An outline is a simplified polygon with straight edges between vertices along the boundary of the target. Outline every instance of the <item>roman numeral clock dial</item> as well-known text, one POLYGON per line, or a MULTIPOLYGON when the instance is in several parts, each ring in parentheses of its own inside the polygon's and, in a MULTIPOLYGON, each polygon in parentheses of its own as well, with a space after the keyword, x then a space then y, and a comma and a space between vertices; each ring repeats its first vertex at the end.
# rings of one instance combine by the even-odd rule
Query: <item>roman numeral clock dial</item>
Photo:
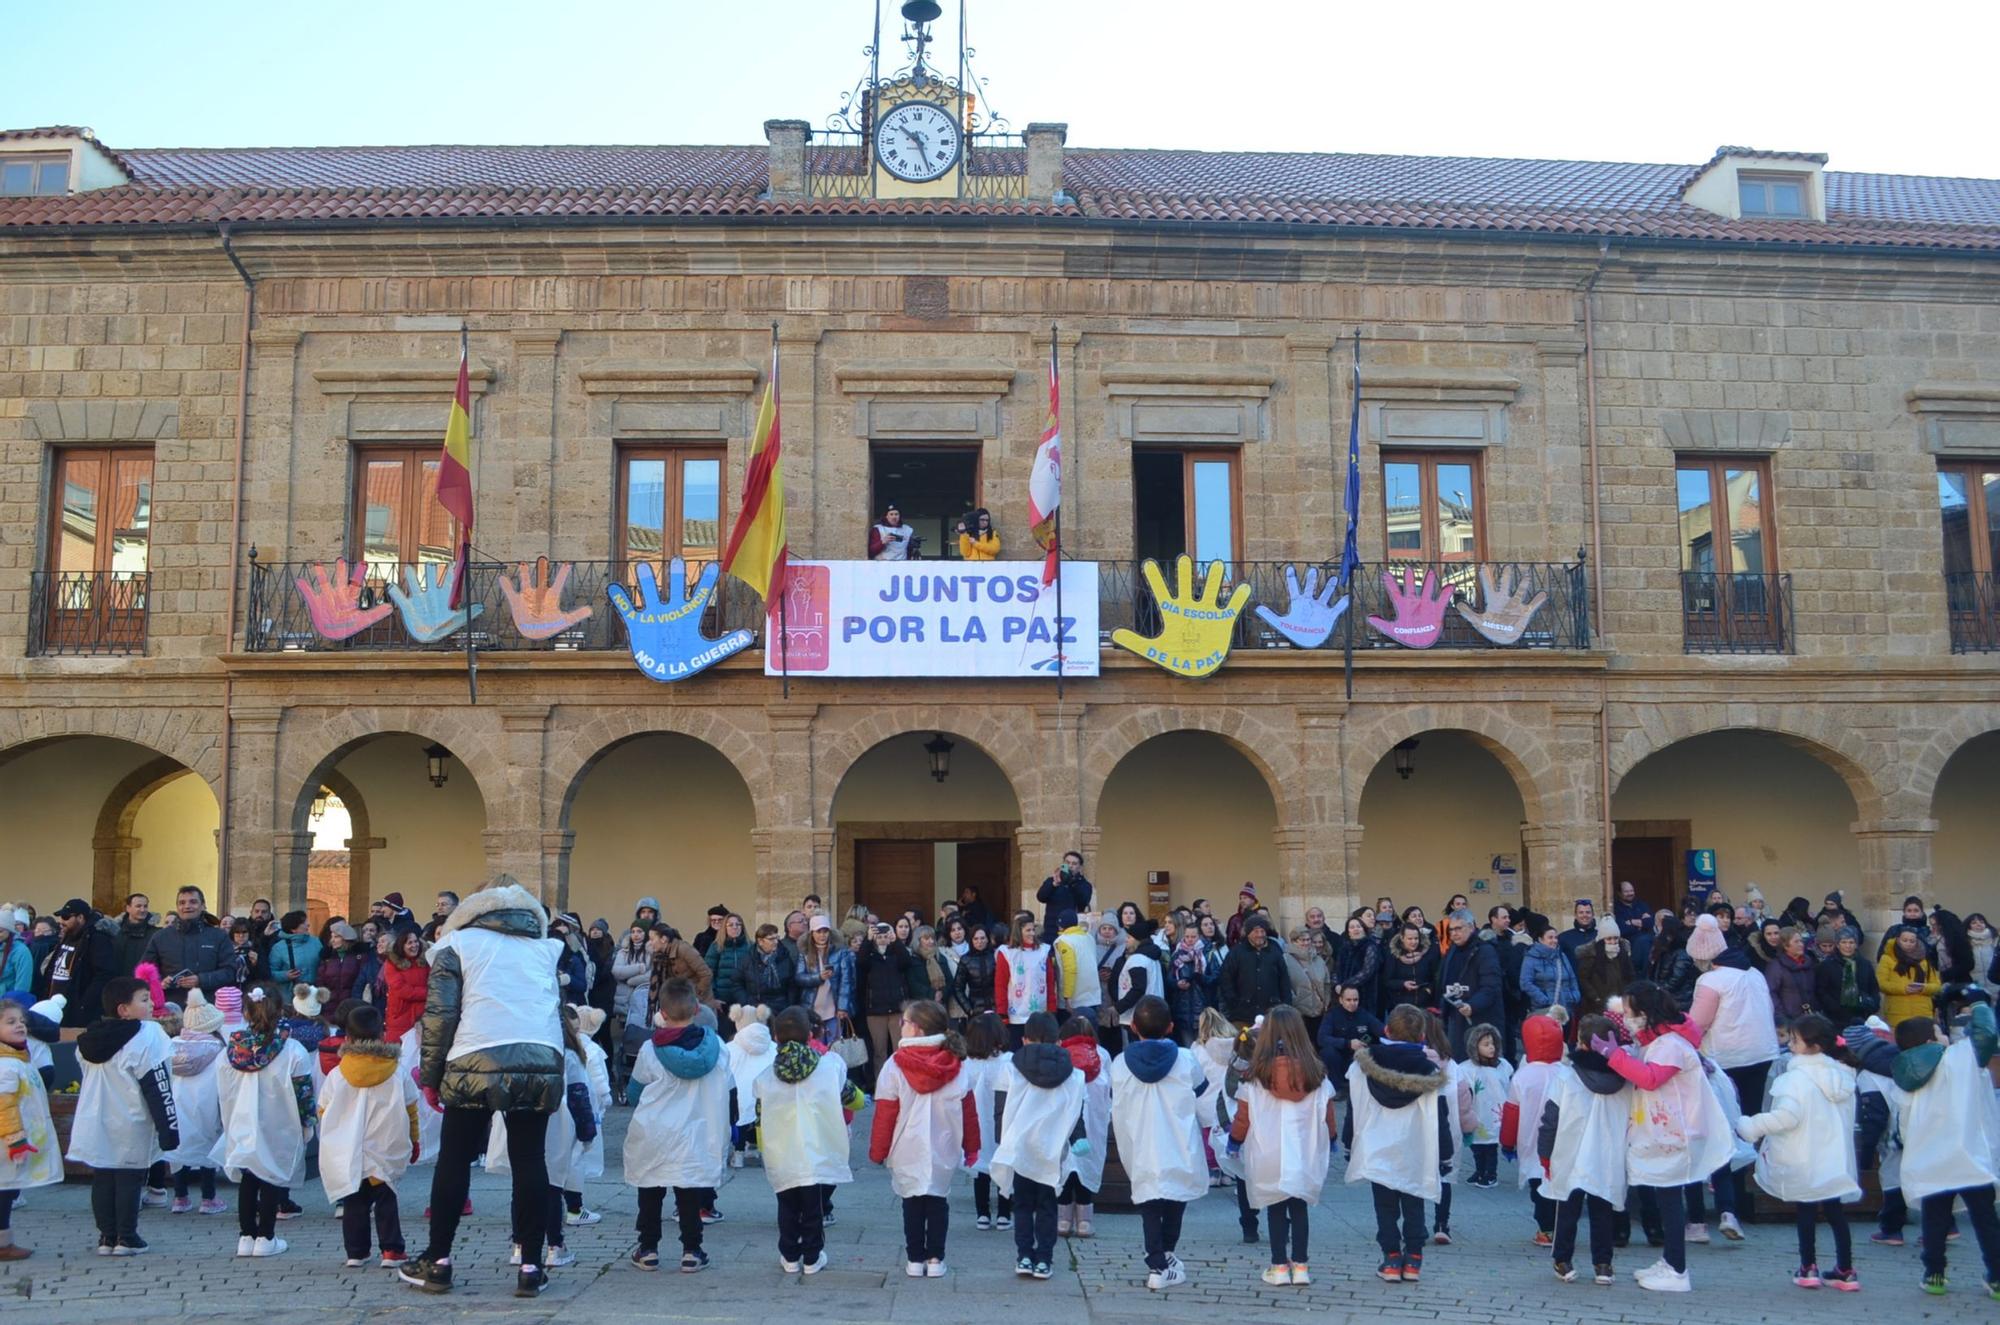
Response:
POLYGON ((903 102, 882 116, 876 130, 874 147, 878 161, 893 177, 908 182, 928 182, 942 177, 957 161, 963 144, 956 120, 940 106, 929 102, 903 102))

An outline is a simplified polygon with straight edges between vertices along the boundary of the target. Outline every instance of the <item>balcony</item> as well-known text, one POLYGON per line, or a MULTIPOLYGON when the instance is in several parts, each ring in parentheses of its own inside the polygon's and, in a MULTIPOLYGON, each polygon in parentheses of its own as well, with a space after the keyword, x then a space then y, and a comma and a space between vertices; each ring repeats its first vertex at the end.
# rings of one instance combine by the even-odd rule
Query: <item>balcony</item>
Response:
MULTIPOLYGON (((1391 650, 1405 647, 1368 625, 1368 617, 1396 618, 1390 591, 1383 581, 1385 571, 1401 582, 1406 574, 1419 591, 1427 576, 1436 576, 1432 594, 1446 603, 1434 649, 1459 650, 1531 649, 1582 650, 1590 648, 1588 581, 1583 562, 1395 562, 1358 567, 1355 601, 1324 647, 1341 650, 1350 627, 1354 650, 1391 650), (1497 585, 1511 585, 1518 602, 1546 593, 1547 600, 1527 621, 1514 642, 1501 646, 1475 629, 1458 608, 1474 612, 1487 607, 1481 574, 1497 585)), ((1262 604, 1283 615, 1291 600, 1286 571, 1303 576, 1310 563, 1241 561, 1227 564, 1221 600, 1226 602, 1233 584, 1250 583, 1254 594, 1235 622, 1232 648, 1254 650, 1295 650, 1299 647, 1263 620, 1253 609, 1262 604)), ((1160 613, 1137 562, 1099 562, 1100 629, 1107 646, 1113 629, 1127 625, 1144 637, 1161 631, 1160 613)), ((1338 572, 1338 562, 1318 564, 1321 585, 1338 572)), ((1208 565, 1196 567, 1195 583, 1198 590, 1208 565)), ((1164 568, 1171 586, 1172 568, 1164 568)))
POLYGON ((1682 577, 1684 650, 1688 654, 1784 654, 1794 651, 1791 577, 1787 574, 1683 572, 1682 577))
POLYGON ((2000 592, 1994 572, 1964 572, 1945 574, 1948 617, 1951 649, 1953 653, 2000 652, 2000 592))
MULTIPOLYGON (((407 592, 410 567, 377 561, 349 567, 346 583, 340 583, 335 562, 273 563, 252 560, 245 623, 245 649, 254 653, 307 652, 463 651, 470 646, 485 652, 626 651, 628 642, 605 591, 612 582, 634 585, 629 563, 581 561, 550 564, 547 581, 537 584, 536 564, 476 562, 469 567, 469 601, 476 607, 469 627, 440 631, 448 613, 448 596, 440 589, 416 611, 417 630, 389 592, 391 584, 407 592), (440 628, 423 628, 424 622, 440 622, 440 628)), ((704 615, 703 628, 709 635, 743 627, 761 638, 764 622, 763 601, 743 585, 723 577, 704 615)), ((449 567, 415 567, 423 576, 434 576, 449 567)), ((662 594, 667 589, 664 567, 654 567, 662 594)), ((690 569, 690 580, 700 573, 698 564, 690 569)))
POLYGON ((31 656, 142 656, 146 649, 149 576, 146 572, 110 571, 106 572, 35 572, 31 574, 27 652, 31 656))

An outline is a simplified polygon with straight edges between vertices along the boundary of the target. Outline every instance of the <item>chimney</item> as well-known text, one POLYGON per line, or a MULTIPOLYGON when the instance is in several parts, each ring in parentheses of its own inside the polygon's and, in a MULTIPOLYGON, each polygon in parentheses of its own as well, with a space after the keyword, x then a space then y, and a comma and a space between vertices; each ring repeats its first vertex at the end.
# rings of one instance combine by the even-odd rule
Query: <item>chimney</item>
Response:
POLYGON ((1025 130, 1026 154, 1026 194, 1030 199, 1053 200, 1063 196, 1063 152, 1067 126, 1061 123, 1030 123, 1025 130))
POLYGON ((805 120, 768 120, 764 125, 768 143, 768 185, 766 197, 775 200, 801 200, 807 197, 806 150, 809 127, 805 120))

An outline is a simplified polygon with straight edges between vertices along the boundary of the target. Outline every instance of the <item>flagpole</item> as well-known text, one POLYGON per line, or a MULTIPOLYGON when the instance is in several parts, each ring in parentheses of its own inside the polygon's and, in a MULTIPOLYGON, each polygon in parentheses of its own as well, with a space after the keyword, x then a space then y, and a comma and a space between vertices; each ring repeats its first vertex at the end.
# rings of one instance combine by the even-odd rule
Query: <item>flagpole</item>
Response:
MULTIPOLYGON (((1343 619, 1343 640, 1345 695, 1349 701, 1353 696, 1353 640, 1356 617, 1361 609, 1357 578, 1359 568, 1358 553, 1352 561, 1347 553, 1356 545, 1355 523, 1359 516, 1358 497, 1347 511, 1348 524, 1343 551, 1343 569, 1350 579, 1346 588, 1349 604, 1343 619)), ((1360 330, 1357 325, 1353 334, 1349 463, 1350 478, 1356 464, 1355 453, 1360 407, 1360 330)))
MULTIPOLYGON (((1052 553, 1056 561, 1056 632, 1057 685, 1059 705, 1063 702, 1066 670, 1066 653, 1063 646, 1064 616, 1061 528, 1062 503, 1059 498, 1054 515, 1052 529, 1052 553)), ((1058 328, 1056 323, 1051 323, 1051 383, 1058 382, 1058 328)), ((1061 470, 1058 466, 1058 492, 1060 493, 1061 470)), ((1059 415, 1054 422, 1060 431, 1061 421, 1059 415)), ((1059 394, 1056 408, 1061 407, 1059 394)))
MULTIPOLYGON (((781 668, 781 698, 789 699, 789 636, 786 603, 786 583, 772 581, 769 588, 778 595, 780 630, 779 645, 781 668)), ((772 320, 772 366, 771 381, 774 426, 782 432, 781 398, 779 392, 779 329, 777 319, 772 320)), ((789 557, 787 554, 783 581, 789 581, 789 557)), ((767 603, 767 627, 769 618, 767 603)))
MULTIPOLYGON (((466 654, 469 704, 477 706, 476 646, 472 624, 472 591, 470 561, 470 529, 461 521, 460 526, 460 582, 457 587, 467 615, 467 622, 463 632, 466 643, 466 654)), ((469 331, 467 321, 461 318, 461 364, 469 364, 469 331)), ((472 474, 468 476, 476 500, 476 479, 478 458, 475 454, 472 474)))

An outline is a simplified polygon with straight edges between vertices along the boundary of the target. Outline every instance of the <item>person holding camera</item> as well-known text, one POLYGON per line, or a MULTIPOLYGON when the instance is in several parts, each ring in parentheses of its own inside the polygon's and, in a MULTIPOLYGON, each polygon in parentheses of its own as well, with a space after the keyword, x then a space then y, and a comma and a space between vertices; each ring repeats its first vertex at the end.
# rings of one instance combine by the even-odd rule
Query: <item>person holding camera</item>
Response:
POLYGON ((871 560, 890 561, 915 560, 921 544, 913 530, 903 524, 901 513, 894 504, 886 506, 881 522, 871 526, 868 542, 868 555, 871 560))
POLYGON ((1056 873, 1045 878, 1038 890, 1035 899, 1044 905, 1043 931, 1053 936, 1062 932, 1057 923, 1058 917, 1067 910, 1081 916, 1090 912, 1093 886, 1083 873, 1083 858, 1079 852, 1072 850, 1064 853, 1056 873))
POLYGON ((958 523, 956 529, 958 550, 961 560, 987 562, 998 560, 1001 539, 993 528, 990 511, 980 507, 958 523))

